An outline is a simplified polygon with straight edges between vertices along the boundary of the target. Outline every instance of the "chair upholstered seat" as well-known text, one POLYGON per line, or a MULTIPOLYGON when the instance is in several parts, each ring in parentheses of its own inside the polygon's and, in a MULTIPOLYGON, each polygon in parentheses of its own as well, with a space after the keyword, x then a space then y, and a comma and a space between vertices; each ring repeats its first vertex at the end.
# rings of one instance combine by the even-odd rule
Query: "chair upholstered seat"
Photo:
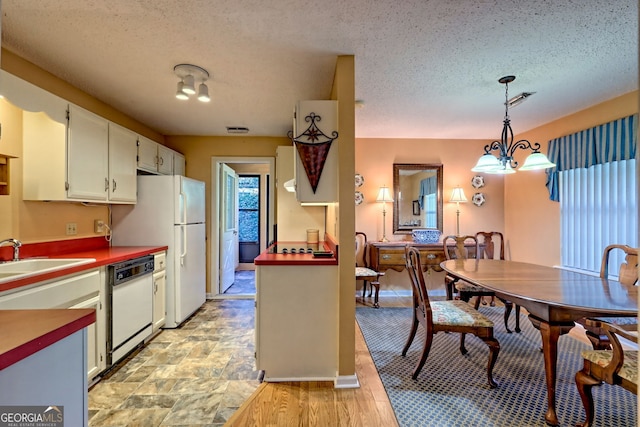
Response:
POLYGON ((356 280, 360 280, 363 281, 362 297, 364 302, 366 292, 367 284, 371 285, 371 290, 368 296, 371 296, 371 292, 375 287, 375 293, 373 305, 374 309, 379 307, 379 289, 380 285, 379 278, 384 275, 384 272, 378 272, 370 268, 369 267, 369 261, 367 239, 366 234, 359 232, 355 232, 355 256, 356 260, 355 275, 356 280))
MULTIPOLYGON (((618 376, 636 384, 638 383, 638 352, 630 350, 631 351, 624 351, 624 360, 622 366, 617 374, 618 376)), ((604 368, 611 363, 613 356, 613 351, 607 350, 585 350, 581 352, 581 357, 604 368)))
POLYGON ((365 267, 356 267, 355 274, 357 279, 369 277, 374 279, 377 278, 378 274, 377 272, 369 268, 365 267))
POLYGON ((435 301, 431 302, 432 315, 434 323, 442 325, 478 327, 493 327, 493 322, 485 316, 476 310, 466 302, 458 300, 448 300, 446 301, 435 301))
POLYGON ((485 290, 485 288, 466 282, 462 281, 459 281, 454 284, 455 289, 459 292, 481 292, 485 290))

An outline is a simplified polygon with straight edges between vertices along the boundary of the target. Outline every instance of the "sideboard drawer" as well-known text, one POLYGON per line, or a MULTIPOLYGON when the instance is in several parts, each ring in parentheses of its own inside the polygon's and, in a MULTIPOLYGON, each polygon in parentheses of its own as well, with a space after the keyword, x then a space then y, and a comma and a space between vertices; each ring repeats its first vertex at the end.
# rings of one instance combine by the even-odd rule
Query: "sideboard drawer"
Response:
POLYGON ((410 242, 369 242, 370 267, 377 271, 383 271, 390 269, 401 271, 405 269, 405 248, 408 243, 420 251, 422 264, 425 270, 430 269, 441 272, 440 263, 445 261, 445 255, 443 249, 442 244, 438 243, 432 244, 417 244, 410 242))
POLYGON ((421 261, 423 265, 438 266, 446 260, 444 252, 442 248, 438 249, 425 249, 419 248, 420 255, 421 261))
POLYGON ((386 248, 377 252, 378 254, 377 264, 382 268, 389 268, 393 267, 400 266, 404 267, 405 263, 405 252, 404 247, 400 248, 394 248, 392 249, 386 248))

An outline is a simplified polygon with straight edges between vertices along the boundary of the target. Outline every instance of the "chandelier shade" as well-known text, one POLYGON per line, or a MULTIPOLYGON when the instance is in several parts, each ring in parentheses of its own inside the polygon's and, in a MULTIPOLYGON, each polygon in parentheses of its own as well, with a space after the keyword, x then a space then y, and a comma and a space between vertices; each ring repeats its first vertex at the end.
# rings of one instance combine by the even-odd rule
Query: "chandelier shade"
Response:
POLYGON ((509 110, 509 106, 517 105, 533 93, 524 93, 518 96, 517 103, 508 99, 508 84, 515 80, 515 76, 504 76, 497 81, 505 86, 505 116, 503 122, 503 126, 501 140, 495 140, 484 147, 485 152, 479 159, 477 163, 471 170, 474 172, 481 172, 489 174, 510 174, 515 173, 519 163, 514 158, 514 152, 518 149, 529 150, 533 151, 526 159, 520 170, 531 170, 544 169, 555 167, 554 163, 550 162, 546 155, 539 151, 541 147, 539 143, 532 143, 525 139, 522 139, 514 142, 514 134, 510 123, 509 110), (498 155, 491 154, 492 151, 497 151, 498 155))

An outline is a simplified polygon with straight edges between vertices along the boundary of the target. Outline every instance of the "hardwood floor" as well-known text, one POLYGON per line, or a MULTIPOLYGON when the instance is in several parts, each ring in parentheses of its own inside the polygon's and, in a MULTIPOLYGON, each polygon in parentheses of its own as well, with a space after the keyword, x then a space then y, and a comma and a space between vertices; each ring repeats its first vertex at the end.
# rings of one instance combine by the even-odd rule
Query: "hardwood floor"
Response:
POLYGON ((356 372, 361 387, 357 389, 335 389, 332 382, 306 382, 262 383, 256 391, 231 417, 225 425, 230 427, 241 426, 281 426, 288 425, 311 426, 382 426, 387 427, 398 426, 394 413, 360 330, 356 322, 356 372))

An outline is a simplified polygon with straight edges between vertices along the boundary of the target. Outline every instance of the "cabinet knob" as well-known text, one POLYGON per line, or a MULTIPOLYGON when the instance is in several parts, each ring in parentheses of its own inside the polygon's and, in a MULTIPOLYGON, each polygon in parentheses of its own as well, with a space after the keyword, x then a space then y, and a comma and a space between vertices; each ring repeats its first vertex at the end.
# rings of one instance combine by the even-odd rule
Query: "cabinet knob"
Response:
POLYGON ((436 257, 436 255, 431 253, 427 255, 426 258, 429 259, 435 259, 436 257))
POLYGON ((391 256, 387 254, 384 254, 380 257, 383 259, 387 260, 391 258, 391 256))
POLYGON ((105 178, 105 187, 104 191, 107 192, 108 192, 109 188, 109 183, 108 178, 105 178))
POLYGON ((114 193, 116 191, 116 187, 117 187, 115 179, 113 179, 112 182, 112 187, 114 193))

